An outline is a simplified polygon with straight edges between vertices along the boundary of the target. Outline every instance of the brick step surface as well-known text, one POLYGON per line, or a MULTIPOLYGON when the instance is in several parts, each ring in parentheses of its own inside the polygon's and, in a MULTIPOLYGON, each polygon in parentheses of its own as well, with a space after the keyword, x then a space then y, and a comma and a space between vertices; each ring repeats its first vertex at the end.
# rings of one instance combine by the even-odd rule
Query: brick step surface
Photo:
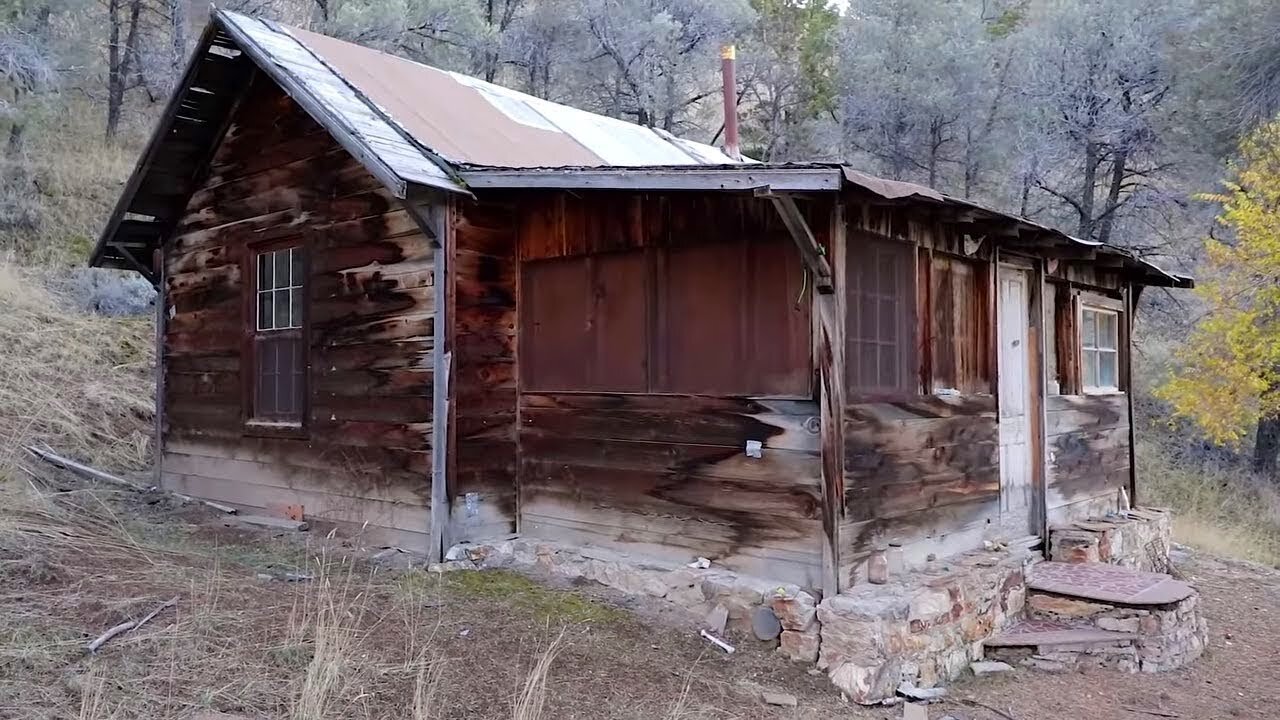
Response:
POLYGON ((1085 646, 1102 643, 1131 643, 1139 637, 1136 633, 1100 630, 1091 625, 1075 624, 1033 619, 1020 622, 1012 627, 985 640, 983 644, 985 648, 1012 647, 1085 646))
POLYGON ((1176 603, 1195 595, 1195 590, 1189 584, 1175 579, 1167 574, 1148 572, 1102 563, 1081 563, 1041 562, 1032 568, 1027 579, 1028 590, 1049 593, 1092 601, 1132 606, 1150 606, 1176 603))

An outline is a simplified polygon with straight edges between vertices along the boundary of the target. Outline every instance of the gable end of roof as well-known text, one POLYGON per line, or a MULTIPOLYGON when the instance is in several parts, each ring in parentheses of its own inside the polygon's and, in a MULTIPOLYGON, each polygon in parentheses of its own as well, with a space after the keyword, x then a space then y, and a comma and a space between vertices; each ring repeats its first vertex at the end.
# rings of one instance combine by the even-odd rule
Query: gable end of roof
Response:
POLYGON ((267 75, 334 137, 336 141, 398 198, 407 198, 411 184, 467 194, 449 166, 428 153, 380 113, 364 97, 297 40, 259 20, 213 8, 211 18, 182 77, 121 194, 90 257, 90 266, 138 271, 156 285, 159 281, 151 257, 173 231, 191 195, 197 190, 255 71, 267 75))

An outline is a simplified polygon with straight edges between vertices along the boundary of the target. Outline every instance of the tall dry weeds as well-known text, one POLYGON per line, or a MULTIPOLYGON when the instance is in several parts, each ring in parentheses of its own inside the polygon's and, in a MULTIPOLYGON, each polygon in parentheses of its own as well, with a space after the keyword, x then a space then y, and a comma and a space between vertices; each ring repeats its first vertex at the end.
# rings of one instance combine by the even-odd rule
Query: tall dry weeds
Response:
POLYGON ((0 475, 10 471, 22 458, 22 445, 44 442, 62 454, 118 471, 143 468, 148 461, 153 409, 153 323, 148 319, 114 319, 77 312, 33 275, 10 264, 0 263, 0 367, 5 368, 0 374, 0 475))
POLYGON ((1139 499, 1142 504, 1171 507, 1174 511, 1174 534, 1177 541, 1219 555, 1238 558, 1280 567, 1280 488, 1265 479, 1242 468, 1220 467, 1175 456, 1158 443, 1140 439, 1137 446, 1137 465, 1139 472, 1139 499))
POLYGON ((541 653, 529 672, 513 707, 513 720, 542 720, 547 696, 547 684, 551 668, 565 644, 566 633, 563 628, 541 653))

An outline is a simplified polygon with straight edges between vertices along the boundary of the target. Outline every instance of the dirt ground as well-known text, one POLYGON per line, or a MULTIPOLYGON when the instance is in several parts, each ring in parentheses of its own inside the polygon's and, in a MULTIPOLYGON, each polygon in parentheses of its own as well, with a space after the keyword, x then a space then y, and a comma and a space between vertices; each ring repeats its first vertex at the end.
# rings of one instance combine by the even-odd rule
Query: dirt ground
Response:
MULTIPOLYGON (((861 708, 844 703, 823 675, 779 658, 769 647, 743 637, 730 637, 740 650, 731 656, 711 647, 693 630, 693 619, 658 602, 639 603, 594 584, 571 586, 499 571, 438 574, 376 566, 319 532, 286 535, 228 527, 211 511, 176 504, 163 497, 121 493, 50 475, 41 480, 0 481, 0 718, 230 718, 361 718, 620 718, 901 718, 902 707, 861 708), (117 623, 139 619, 172 597, 178 599, 144 626, 111 639, 93 656, 84 645, 117 623), (799 698, 797 708, 768 707, 760 699, 765 690, 789 693, 799 698)), ((1280 718, 1280 574, 1251 565, 1189 555, 1179 567, 1204 593, 1212 650, 1190 669, 1161 675, 1015 673, 954 684, 949 701, 929 707, 929 718, 992 719, 1280 718)))

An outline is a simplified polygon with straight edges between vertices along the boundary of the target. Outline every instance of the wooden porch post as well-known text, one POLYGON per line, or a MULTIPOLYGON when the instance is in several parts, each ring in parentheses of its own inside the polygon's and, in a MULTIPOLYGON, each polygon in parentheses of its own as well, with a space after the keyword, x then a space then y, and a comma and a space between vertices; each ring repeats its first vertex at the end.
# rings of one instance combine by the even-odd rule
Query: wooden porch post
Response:
POLYGON ((845 245, 846 239, 843 202, 835 202, 830 221, 829 243, 834 266, 833 289, 840 292, 815 293, 814 301, 818 325, 818 362, 821 393, 820 401, 824 547, 823 552, 823 589, 825 597, 832 597, 840 592, 840 534, 845 516, 843 419, 844 399, 844 321, 843 302, 845 245))
POLYGON ((450 197, 433 197, 428 204, 419 205, 415 200, 406 201, 405 206, 416 222, 433 249, 433 310, 432 369, 431 498, 428 558, 429 562, 440 562, 451 536, 445 531, 451 515, 448 501, 447 482, 449 402, 448 398, 451 370, 451 355, 447 346, 447 286, 449 267, 448 221, 450 197))
POLYGON ((814 283, 813 305, 816 322, 815 352, 818 369, 820 396, 823 542, 822 587, 824 596, 831 597, 839 593, 839 533, 844 514, 843 445, 842 419, 844 403, 843 380, 844 337, 840 295, 836 290, 842 286, 845 233, 842 202, 835 202, 829 222, 829 246, 836 267, 834 273, 827 257, 828 250, 820 246, 791 195, 776 193, 766 187, 756 189, 755 194, 772 202, 797 247, 814 283))
POLYGON ((163 472, 163 437, 165 422, 165 342, 167 331, 166 275, 165 270, 164 246, 163 242, 153 251, 153 264, 156 280, 156 299, 154 362, 155 364, 154 397, 153 486, 162 488, 163 472))

